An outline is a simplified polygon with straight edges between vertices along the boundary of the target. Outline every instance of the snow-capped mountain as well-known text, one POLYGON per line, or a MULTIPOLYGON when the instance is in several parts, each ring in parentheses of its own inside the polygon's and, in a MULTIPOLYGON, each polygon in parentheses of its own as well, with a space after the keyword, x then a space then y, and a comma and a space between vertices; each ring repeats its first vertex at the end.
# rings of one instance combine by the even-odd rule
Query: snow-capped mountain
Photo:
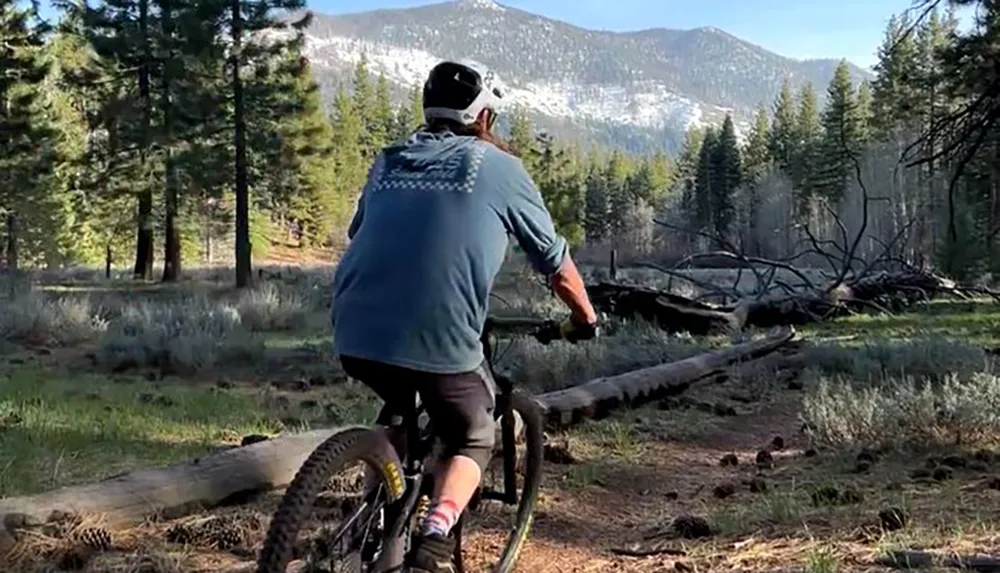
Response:
MULTIPOLYGON (((637 149, 660 144, 675 150, 689 126, 718 122, 730 110, 739 124, 744 126, 759 103, 773 101, 786 75, 796 88, 811 80, 821 97, 837 63, 833 60, 798 61, 783 57, 711 27, 688 30, 655 29, 625 33, 588 30, 498 4, 490 0, 459 0, 408 9, 375 11, 335 16, 316 15, 308 31, 307 53, 324 89, 330 91, 351 74, 356 63, 365 55, 374 74, 383 73, 400 92, 422 82, 433 65, 445 58, 472 58, 496 70, 510 90, 512 103, 525 107, 541 125, 557 135, 589 136, 602 142, 637 149)), ((854 67, 855 78, 866 77, 868 73, 854 67)))

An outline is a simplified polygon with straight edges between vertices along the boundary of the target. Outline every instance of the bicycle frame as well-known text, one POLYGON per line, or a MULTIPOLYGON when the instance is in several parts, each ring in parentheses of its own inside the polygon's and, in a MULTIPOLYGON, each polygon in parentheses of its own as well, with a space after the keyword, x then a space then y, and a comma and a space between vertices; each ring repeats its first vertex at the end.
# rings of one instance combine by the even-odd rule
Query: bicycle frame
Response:
MULTIPOLYGON (((403 479, 406 484, 404 496, 385 508, 385 523, 390 528, 383 535, 383 547, 371 573, 387 573, 395 564, 382 562, 396 560, 402 553, 400 546, 406 542, 405 529, 421 495, 431 495, 433 488, 433 475, 424 469, 424 461, 433 450, 433 427, 420 428, 419 419, 424 410, 413 396, 415 407, 409 410, 402 420, 393 420, 389 427, 396 431, 401 431, 404 438, 405 452, 401 452, 403 459, 403 479)), ((469 506, 477 506, 480 500, 496 500, 508 505, 517 505, 516 447, 515 424, 508 412, 509 397, 514 390, 512 381, 495 373, 493 362, 493 350, 490 340, 494 322, 486 321, 481 338, 487 367, 497 386, 496 406, 500 415, 504 481, 503 492, 485 491, 480 487, 469 506)), ((463 572, 461 548, 464 511, 454 529, 456 540, 455 563, 459 573, 463 572)), ((335 534, 335 540, 341 537, 369 502, 366 500, 356 514, 335 534)), ((372 501, 377 500, 379 489, 371 493, 372 501)))

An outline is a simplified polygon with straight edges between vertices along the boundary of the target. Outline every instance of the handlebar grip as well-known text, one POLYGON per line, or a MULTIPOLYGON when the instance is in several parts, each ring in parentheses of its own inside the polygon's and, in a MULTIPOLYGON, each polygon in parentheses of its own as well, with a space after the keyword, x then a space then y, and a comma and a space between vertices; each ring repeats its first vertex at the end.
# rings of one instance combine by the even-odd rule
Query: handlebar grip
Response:
POLYGON ((561 328, 559 323, 554 321, 548 321, 545 325, 537 329, 533 334, 533 335, 541 344, 546 345, 555 340, 563 339, 561 328))

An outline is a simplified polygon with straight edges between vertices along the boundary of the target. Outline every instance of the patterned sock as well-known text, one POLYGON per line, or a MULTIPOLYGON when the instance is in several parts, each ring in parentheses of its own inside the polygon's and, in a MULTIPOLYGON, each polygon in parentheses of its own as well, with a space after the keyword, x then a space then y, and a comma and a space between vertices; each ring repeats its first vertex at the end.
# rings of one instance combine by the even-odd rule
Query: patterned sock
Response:
POLYGON ((423 522, 421 532, 423 535, 438 534, 446 537, 450 532, 452 528, 457 522, 461 513, 458 508, 457 504, 450 500, 444 499, 438 501, 433 504, 423 522))

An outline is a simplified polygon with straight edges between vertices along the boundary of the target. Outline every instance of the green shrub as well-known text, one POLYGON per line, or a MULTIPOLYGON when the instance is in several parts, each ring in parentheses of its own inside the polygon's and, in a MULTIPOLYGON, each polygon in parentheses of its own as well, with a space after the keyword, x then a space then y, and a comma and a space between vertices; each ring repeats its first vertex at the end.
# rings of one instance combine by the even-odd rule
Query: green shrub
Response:
POLYGON ((940 383, 912 378, 888 378, 872 385, 859 387, 842 379, 824 380, 804 400, 803 416, 813 439, 820 443, 838 447, 922 447, 945 444, 971 444, 994 439, 1000 429, 1000 378, 985 371, 966 376, 948 375, 940 383))
POLYGON ((231 305, 211 302, 199 297, 176 302, 134 304, 124 308, 120 316, 111 322, 100 344, 99 362, 113 368, 144 365, 180 369, 196 369, 230 361, 251 359, 262 351, 263 345, 242 323, 239 311, 231 305))

